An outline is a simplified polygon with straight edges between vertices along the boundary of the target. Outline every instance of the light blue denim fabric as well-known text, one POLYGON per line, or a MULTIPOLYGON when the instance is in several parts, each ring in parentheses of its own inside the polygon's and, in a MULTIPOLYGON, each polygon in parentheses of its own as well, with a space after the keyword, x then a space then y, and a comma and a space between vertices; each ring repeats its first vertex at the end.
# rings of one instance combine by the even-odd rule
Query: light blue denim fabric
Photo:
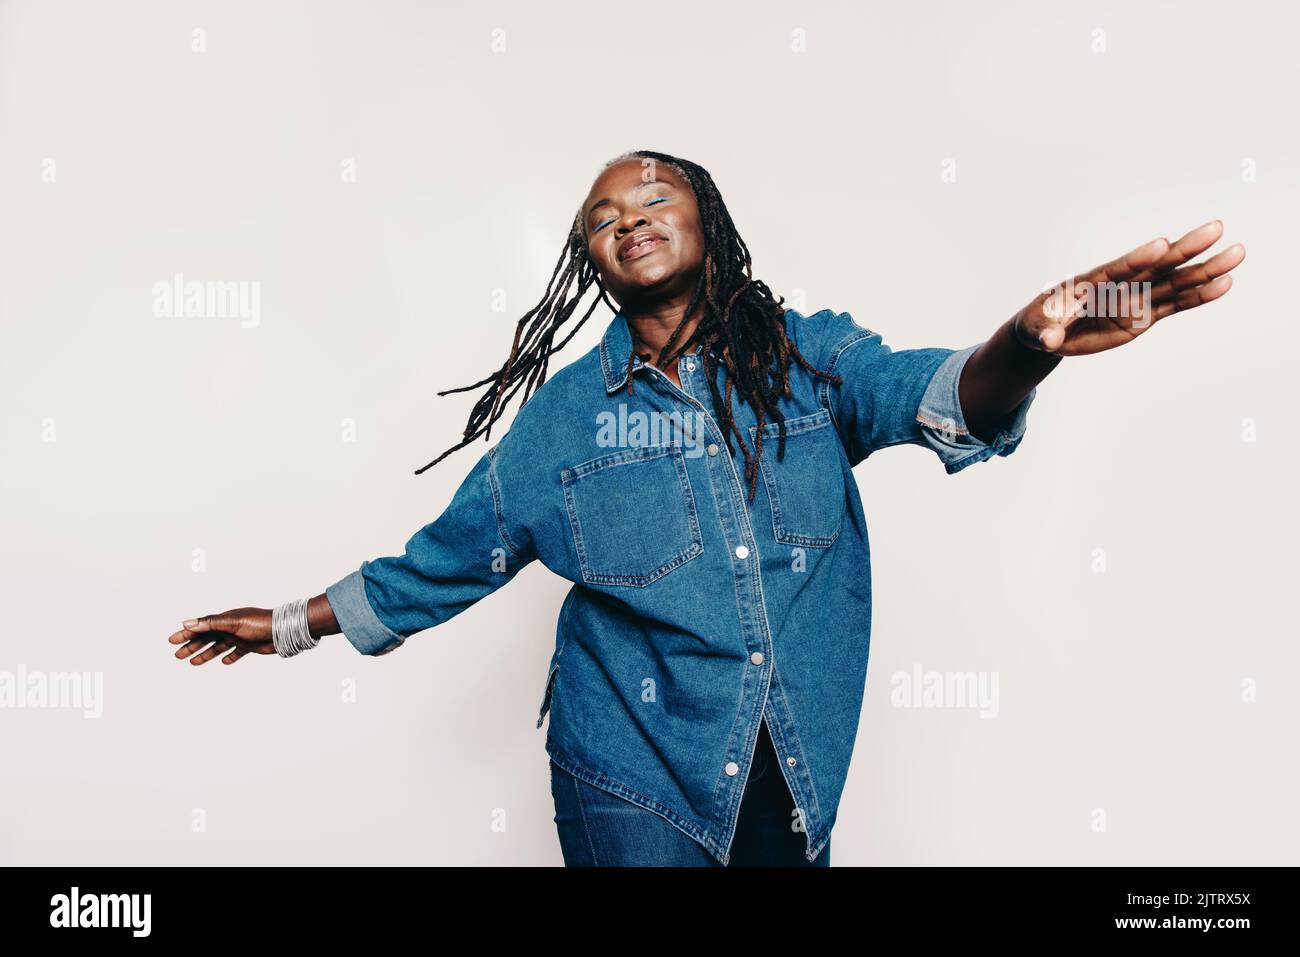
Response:
MULTIPOLYGON (((778 460, 778 428, 765 423, 757 494, 749 503, 740 447, 731 455, 715 420, 701 356, 679 359, 680 390, 659 370, 636 359, 631 396, 626 391, 631 340, 625 316, 616 314, 597 348, 555 373, 518 413, 508 432, 478 460, 444 512, 410 538, 402 555, 368 560, 325 592, 345 636, 364 655, 383 655, 496 590, 535 559, 574 584, 561 608, 537 723, 551 714, 545 750, 562 770, 661 815, 727 865, 743 791, 764 714, 806 834, 810 862, 829 840, 849 767, 864 691, 872 620, 868 532, 852 467, 881 448, 908 443, 933 449, 949 473, 1018 448, 1036 389, 1008 416, 990 444, 973 437, 966 427, 956 389, 964 363, 977 347, 893 350, 847 314, 824 310, 809 316, 786 310, 788 334, 811 365, 844 378, 836 386, 791 363, 792 396, 782 400, 787 432, 784 456, 778 460)), ((752 408, 736 400, 733 412, 752 449, 756 422, 752 408)))

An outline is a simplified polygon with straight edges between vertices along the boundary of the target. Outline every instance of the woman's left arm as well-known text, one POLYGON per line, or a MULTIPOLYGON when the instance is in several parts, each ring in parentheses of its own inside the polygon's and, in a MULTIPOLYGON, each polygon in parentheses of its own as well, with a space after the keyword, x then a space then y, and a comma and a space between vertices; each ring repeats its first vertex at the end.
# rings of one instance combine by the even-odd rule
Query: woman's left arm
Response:
POLYGON ((1044 292, 1006 322, 967 359, 957 387, 966 426, 974 436, 988 442, 1011 411, 1066 357, 1102 352, 1132 341, 1162 318, 1219 299, 1233 284, 1228 273, 1244 259, 1244 246, 1236 244, 1201 263, 1183 265, 1213 245, 1222 236, 1223 226, 1217 219, 1191 231, 1172 245, 1162 237, 1044 292))

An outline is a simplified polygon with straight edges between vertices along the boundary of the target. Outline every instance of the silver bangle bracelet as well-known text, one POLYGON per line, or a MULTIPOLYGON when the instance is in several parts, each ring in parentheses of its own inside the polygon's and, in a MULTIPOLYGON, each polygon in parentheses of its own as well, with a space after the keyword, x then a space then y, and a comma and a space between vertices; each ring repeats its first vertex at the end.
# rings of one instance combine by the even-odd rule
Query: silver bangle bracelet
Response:
POLYGON ((272 640, 277 653, 283 657, 290 657, 317 646, 319 639, 311 636, 308 624, 307 606, 309 599, 304 598, 285 603, 274 608, 272 612, 272 640))

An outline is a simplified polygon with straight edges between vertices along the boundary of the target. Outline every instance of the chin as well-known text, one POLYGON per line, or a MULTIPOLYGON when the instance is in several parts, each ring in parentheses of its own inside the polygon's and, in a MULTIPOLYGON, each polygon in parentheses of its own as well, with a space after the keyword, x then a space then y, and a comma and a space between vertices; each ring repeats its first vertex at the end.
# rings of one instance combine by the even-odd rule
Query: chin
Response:
POLYGON ((630 283, 640 286, 653 286, 660 285, 675 278, 677 274, 677 270, 661 264, 651 264, 643 268, 633 266, 632 270, 626 270, 630 283))

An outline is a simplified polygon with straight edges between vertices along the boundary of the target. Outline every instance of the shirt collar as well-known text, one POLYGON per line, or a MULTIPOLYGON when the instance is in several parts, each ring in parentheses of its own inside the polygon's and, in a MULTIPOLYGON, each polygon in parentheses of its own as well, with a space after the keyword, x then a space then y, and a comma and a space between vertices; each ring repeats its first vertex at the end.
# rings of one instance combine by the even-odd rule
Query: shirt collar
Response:
MULTIPOLYGON (((611 394, 627 384, 628 360, 632 345, 631 335, 626 316, 619 310, 607 327, 600 344, 600 356, 602 371, 607 392, 611 394)), ((633 361, 633 371, 646 365, 638 355, 633 361)), ((697 345, 693 353, 698 354, 700 350, 697 345)))
MULTIPOLYGON (((600 344, 600 360, 607 393, 613 393, 626 384, 628 372, 628 359, 631 349, 631 337, 626 318, 620 309, 610 322, 600 344)), ((638 356, 634 361, 634 367, 640 367, 642 361, 638 356)))

